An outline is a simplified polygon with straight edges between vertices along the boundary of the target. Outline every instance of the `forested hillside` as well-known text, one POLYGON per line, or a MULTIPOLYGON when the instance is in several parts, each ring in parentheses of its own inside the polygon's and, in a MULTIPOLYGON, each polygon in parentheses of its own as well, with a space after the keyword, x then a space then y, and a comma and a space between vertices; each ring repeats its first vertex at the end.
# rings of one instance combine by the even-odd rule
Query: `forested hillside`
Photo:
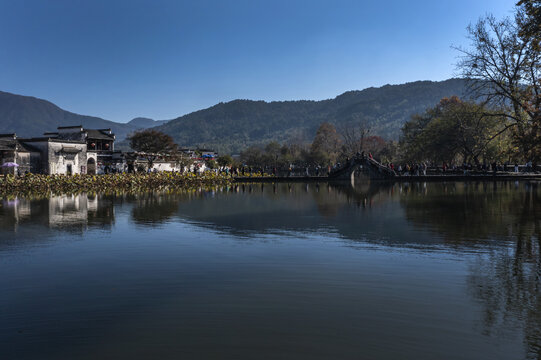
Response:
POLYGON ((378 88, 370 88, 360 91, 350 91, 331 99, 320 101, 288 101, 270 102, 246 100, 239 100, 223 103, 179 117, 168 122, 137 117, 128 123, 119 123, 95 117, 76 114, 62 109, 48 101, 31 97, 0 92, 0 133, 15 132, 21 136, 39 136, 45 131, 55 130, 57 126, 80 125, 91 128, 111 128, 117 136, 118 148, 126 148, 126 142, 121 141, 129 133, 139 129, 159 125, 157 129, 171 135, 180 146, 203 147, 210 147, 223 152, 239 152, 250 145, 266 143, 273 140, 281 142, 311 142, 319 125, 323 122, 334 123, 339 130, 343 124, 363 122, 371 127, 371 135, 379 135, 387 139, 396 139, 403 124, 415 113, 421 113, 438 103, 441 98, 455 95, 462 96, 465 90, 465 80, 452 79, 441 82, 420 81, 399 85, 388 85, 378 88))
POLYGON ((226 103, 220 103, 210 108, 194 112, 171 121, 156 128, 171 135, 181 146, 205 146, 228 152, 237 152, 249 145, 263 143, 273 140, 281 142, 288 141, 311 141, 319 125, 325 121, 339 125, 354 122, 366 122, 372 127, 371 133, 389 139, 398 137, 402 125, 415 113, 421 113, 438 102, 441 98, 454 95, 463 96, 465 89, 465 80, 451 79, 442 82, 420 81, 399 85, 388 85, 378 88, 370 88, 360 91, 349 91, 332 99, 320 101, 291 101, 271 102, 244 100, 236 100, 226 103))

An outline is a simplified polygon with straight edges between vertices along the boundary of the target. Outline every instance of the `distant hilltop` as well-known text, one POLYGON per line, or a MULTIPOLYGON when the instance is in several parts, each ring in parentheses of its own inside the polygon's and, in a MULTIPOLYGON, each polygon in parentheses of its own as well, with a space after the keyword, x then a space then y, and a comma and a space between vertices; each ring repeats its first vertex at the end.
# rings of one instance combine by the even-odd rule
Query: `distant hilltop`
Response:
POLYGON ((116 134, 118 139, 124 139, 129 133, 142 128, 146 128, 164 124, 166 121, 155 121, 151 119, 141 118, 134 119, 127 123, 120 123, 96 117, 76 114, 62 109, 51 102, 33 97, 18 95, 0 91, 0 133, 17 133, 17 135, 25 137, 38 136, 42 135, 45 130, 62 126, 81 125, 88 128, 109 128, 116 134))
POLYGON ((466 79, 451 79, 443 81, 419 81, 398 85, 387 85, 377 88, 369 88, 359 91, 349 91, 332 99, 317 101, 304 100, 271 102, 247 100, 236 100, 220 104, 170 120, 156 120, 140 117, 134 119, 127 123, 121 123, 90 116, 76 114, 62 109, 50 102, 32 97, 17 95, 0 91, 0 133, 16 133, 21 136, 38 136, 46 129, 64 125, 80 124, 90 128, 111 128, 119 140, 124 139, 129 133, 138 129, 154 127, 172 136, 180 146, 197 146, 214 148, 222 152, 237 152, 250 145, 265 143, 271 141, 311 141, 319 125, 326 121, 339 125, 354 121, 363 121, 370 124, 372 135, 379 135, 388 139, 397 139, 402 125, 412 114, 424 112, 428 107, 432 107, 443 97, 455 95, 462 97, 466 90, 466 79))
POLYGON ((149 128, 157 126, 162 125, 168 122, 170 120, 154 120, 149 118, 141 117, 137 117, 128 122, 127 124, 131 125, 138 128, 149 128))

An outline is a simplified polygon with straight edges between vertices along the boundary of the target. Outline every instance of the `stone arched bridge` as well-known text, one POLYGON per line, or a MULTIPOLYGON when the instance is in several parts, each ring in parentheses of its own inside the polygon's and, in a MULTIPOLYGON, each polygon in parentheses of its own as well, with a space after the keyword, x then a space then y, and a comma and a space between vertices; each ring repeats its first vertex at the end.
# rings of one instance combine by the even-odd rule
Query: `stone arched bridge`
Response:
POLYGON ((396 178, 396 173, 394 171, 371 158, 358 156, 358 157, 353 158, 343 166, 333 171, 329 174, 329 179, 344 180, 349 180, 353 182, 356 170, 362 170, 372 179, 376 179, 380 180, 396 178))

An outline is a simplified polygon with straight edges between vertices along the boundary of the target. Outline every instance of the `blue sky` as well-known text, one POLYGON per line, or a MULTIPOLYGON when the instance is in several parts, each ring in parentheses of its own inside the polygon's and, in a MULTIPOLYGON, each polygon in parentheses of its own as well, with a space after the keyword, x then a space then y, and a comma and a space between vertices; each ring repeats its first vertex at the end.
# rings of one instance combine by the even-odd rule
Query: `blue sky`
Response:
POLYGON ((511 14, 515 0, 441 0, 298 1, 266 0, 192 1, 34 0, 0 0, 0 90, 47 99, 69 111, 124 122, 138 116, 169 119, 221 102, 238 99, 272 100, 319 99, 331 98, 345 91, 418 80, 442 80, 454 76, 457 53, 450 46, 467 44, 465 27, 488 12, 500 17, 511 14))

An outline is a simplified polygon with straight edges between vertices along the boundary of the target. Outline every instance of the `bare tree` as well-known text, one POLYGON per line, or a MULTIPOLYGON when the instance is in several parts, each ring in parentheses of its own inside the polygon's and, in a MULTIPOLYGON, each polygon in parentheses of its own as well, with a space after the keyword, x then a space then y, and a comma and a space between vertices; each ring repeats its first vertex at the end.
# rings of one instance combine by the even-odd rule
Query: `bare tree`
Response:
POLYGON ((357 116, 357 119, 343 124, 339 127, 339 132, 342 138, 342 155, 351 157, 352 156, 359 152, 365 151, 365 141, 371 130, 369 123, 365 120, 357 116))
POLYGON ((541 145, 541 113, 539 108, 541 103, 541 72, 540 63, 541 53, 532 38, 521 36, 520 27, 521 20, 526 16, 523 7, 517 7, 515 19, 506 18, 498 21, 494 16, 490 15, 480 19, 475 25, 471 25, 467 28, 471 44, 470 48, 456 48, 463 54, 457 66, 462 76, 470 80, 470 90, 472 94, 495 107, 502 109, 500 113, 493 113, 493 116, 505 116, 512 121, 510 127, 514 128, 516 142, 525 154, 531 156, 539 154, 538 150, 541 145))

